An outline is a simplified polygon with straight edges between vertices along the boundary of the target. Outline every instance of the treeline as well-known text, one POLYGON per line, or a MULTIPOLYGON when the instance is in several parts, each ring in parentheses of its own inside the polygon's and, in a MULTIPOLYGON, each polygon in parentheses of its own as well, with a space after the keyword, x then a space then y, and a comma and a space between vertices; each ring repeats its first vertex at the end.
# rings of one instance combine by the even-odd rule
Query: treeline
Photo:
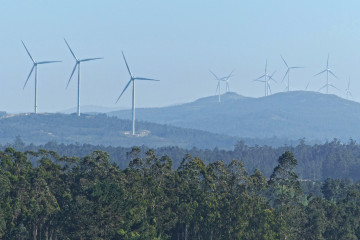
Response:
POLYGON ((258 169, 249 174, 241 161, 233 160, 227 163, 220 161, 205 164, 201 159, 187 155, 175 170, 171 158, 165 156, 157 157, 152 149, 143 154, 139 148, 134 148, 128 153, 129 163, 125 169, 120 169, 115 163, 111 163, 109 155, 101 150, 84 157, 64 157, 55 152, 46 150, 19 152, 10 147, 0 153, 0 238, 5 239, 140 239, 169 239, 173 240, 210 239, 354 239, 360 239, 360 183, 353 184, 343 180, 334 180, 328 179, 320 186, 321 192, 319 196, 303 193, 295 168, 298 162, 288 150, 280 155, 268 181, 258 169))
MULTIPOLYGON (((296 146, 286 146, 276 147, 254 145, 256 146, 250 146, 241 141, 236 144, 232 150, 224 150, 217 148, 211 150, 195 148, 188 149, 177 147, 162 147, 154 149, 155 154, 160 156, 167 155, 173 160, 173 167, 176 168, 180 165, 183 158, 188 154, 201 159, 207 164, 219 161, 226 163, 230 163, 233 159, 237 159, 243 162, 248 171, 252 172, 258 168, 266 177, 270 177, 273 169, 277 164, 276 160, 279 155, 286 151, 292 152, 298 161, 297 173, 301 179, 316 181, 323 181, 328 178, 339 179, 349 179, 353 181, 360 181, 360 145, 351 139, 346 144, 336 139, 320 144, 311 145, 306 143, 303 138, 296 146)), ((83 144, 61 144, 54 142, 50 142, 44 145, 25 144, 19 137, 12 143, 2 146, 0 144, 0 149, 11 147, 19 151, 36 151, 39 149, 53 150, 61 155, 74 156, 86 156, 97 150, 101 150, 109 153, 111 162, 115 163, 122 169, 126 168, 130 160, 126 154, 132 149, 128 147, 119 147, 83 144)), ((140 147, 143 154, 150 149, 145 146, 140 147)))

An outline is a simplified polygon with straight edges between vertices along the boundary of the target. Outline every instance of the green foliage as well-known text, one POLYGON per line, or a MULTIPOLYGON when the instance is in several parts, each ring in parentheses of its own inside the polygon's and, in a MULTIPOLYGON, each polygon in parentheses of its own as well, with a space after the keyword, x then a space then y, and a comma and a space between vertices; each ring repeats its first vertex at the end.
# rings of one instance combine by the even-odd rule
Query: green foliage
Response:
MULTIPOLYGON (((173 168, 177 168, 187 154, 200 158, 204 163, 209 164, 218 161, 222 161, 228 164, 234 159, 239 159, 250 173, 257 169, 262 172, 265 177, 269 178, 273 172, 273 168, 277 165, 276 161, 279 156, 286 151, 291 151, 298 162, 296 172, 303 183, 306 182, 323 181, 328 178, 337 179, 348 179, 354 181, 360 180, 360 145, 350 139, 347 144, 339 142, 337 139, 320 145, 309 145, 305 144, 305 140, 301 139, 300 144, 296 146, 286 146, 275 148, 267 146, 249 146, 242 142, 238 142, 232 151, 228 151, 215 148, 213 150, 196 148, 188 149, 176 147, 161 147, 153 150, 154 154, 160 156, 168 156, 172 161, 173 168)), ((116 163, 121 169, 126 169, 132 157, 126 153, 133 151, 132 148, 96 145, 84 144, 71 144, 67 145, 54 142, 50 142, 44 145, 37 146, 32 144, 28 145, 24 144, 18 137, 12 145, 0 146, 0 150, 10 146, 18 151, 26 152, 30 155, 28 159, 35 164, 36 156, 31 156, 40 150, 47 150, 48 158, 59 164, 59 155, 83 157, 89 155, 93 152, 99 150, 109 153, 110 157, 112 163, 116 163)), ((145 146, 137 147, 139 159, 145 157, 145 153, 150 149, 145 146)), ((76 159, 76 157, 68 157, 66 161, 70 166, 76 159)), ((322 191, 318 187, 317 196, 322 191)), ((307 188, 313 188, 309 184, 307 188)))
POLYGON ((0 239, 112 239, 141 240, 156 239, 160 240, 211 239, 268 239, 360 239, 360 184, 348 181, 328 179, 321 186, 324 196, 303 195, 295 169, 297 161, 291 153, 287 151, 280 156, 268 182, 265 177, 258 169, 249 175, 241 161, 232 160, 227 163, 220 161, 207 164, 199 158, 187 154, 176 170, 172 168, 173 161, 167 156, 158 157, 152 149, 142 153, 140 148, 132 148, 127 155, 129 166, 123 170, 111 163, 109 154, 101 151, 96 151, 83 157, 63 157, 55 152, 46 150, 19 152, 9 147, 0 153, 0 239))

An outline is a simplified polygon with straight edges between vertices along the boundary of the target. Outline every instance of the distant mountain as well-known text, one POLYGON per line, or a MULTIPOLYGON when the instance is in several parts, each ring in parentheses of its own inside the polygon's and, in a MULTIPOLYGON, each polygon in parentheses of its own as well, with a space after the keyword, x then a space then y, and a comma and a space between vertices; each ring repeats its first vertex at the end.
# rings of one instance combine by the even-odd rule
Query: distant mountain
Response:
MULTIPOLYGON (((334 138, 339 138, 343 140, 347 140, 351 137, 358 140, 360 133, 360 104, 356 102, 343 99, 335 95, 304 91, 294 91, 274 94, 266 97, 255 98, 245 97, 232 92, 222 95, 220 104, 217 96, 213 96, 202 98, 190 103, 167 107, 159 108, 148 108, 136 109, 136 116, 138 120, 153 122, 194 129, 198 129, 215 133, 247 138, 269 138, 274 137, 281 138, 294 139, 305 138, 311 140, 330 140, 334 138)), ((111 116, 116 116, 123 119, 130 119, 131 115, 130 110, 123 110, 107 113, 111 116)))
POLYGON ((79 117, 75 114, 8 114, 0 117, 0 144, 12 143, 18 135, 25 143, 42 144, 52 141, 59 143, 82 143, 98 145, 107 145, 128 147, 145 145, 149 147, 176 146, 187 148, 197 147, 198 148, 213 148, 217 147, 225 149, 233 149, 234 145, 240 140, 239 138, 206 132, 199 130, 194 130, 146 122, 137 122, 137 136, 130 136, 131 121, 108 116, 104 114, 91 115, 83 114, 79 117))

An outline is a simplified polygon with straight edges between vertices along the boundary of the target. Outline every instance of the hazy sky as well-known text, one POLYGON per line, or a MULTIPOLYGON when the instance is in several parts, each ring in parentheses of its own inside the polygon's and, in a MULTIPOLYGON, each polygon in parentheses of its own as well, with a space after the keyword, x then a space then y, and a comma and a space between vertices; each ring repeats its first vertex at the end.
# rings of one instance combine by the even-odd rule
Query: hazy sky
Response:
POLYGON ((0 110, 11 112, 33 112, 34 78, 30 79, 26 88, 22 88, 32 64, 21 43, 22 39, 36 60, 62 60, 62 63, 38 66, 38 112, 55 112, 76 106, 77 79, 73 78, 67 90, 65 88, 75 62, 63 41, 65 36, 78 58, 101 57, 105 59, 82 64, 81 105, 96 105, 110 107, 131 107, 131 91, 127 91, 117 105, 115 101, 129 79, 121 54, 123 50, 134 75, 160 79, 162 82, 136 82, 136 101, 138 107, 155 107, 187 102, 203 97, 215 94, 216 82, 208 71, 210 69, 219 75, 225 75, 235 69, 234 76, 230 81, 230 90, 245 96, 259 97, 264 95, 263 84, 251 81, 263 74, 265 62, 267 58, 269 72, 277 71, 274 77, 279 83, 271 85, 273 92, 284 91, 285 87, 281 82, 286 69, 280 57, 281 53, 289 64, 307 67, 293 72, 291 78, 291 89, 304 90, 307 83, 311 78, 309 90, 317 91, 325 82, 326 76, 311 77, 325 68, 327 55, 330 54, 330 66, 340 80, 331 78, 331 83, 338 87, 340 91, 331 89, 331 93, 344 97, 348 78, 351 77, 351 90, 355 101, 360 101, 360 1, 304 1, 275 1, 271 0, 233 1, 144 0, 140 1, 79 1, 70 0, 52 1, 11 0, 1 2, 0 15, 1 42, 0 79, 2 84, 0 91, 0 110))

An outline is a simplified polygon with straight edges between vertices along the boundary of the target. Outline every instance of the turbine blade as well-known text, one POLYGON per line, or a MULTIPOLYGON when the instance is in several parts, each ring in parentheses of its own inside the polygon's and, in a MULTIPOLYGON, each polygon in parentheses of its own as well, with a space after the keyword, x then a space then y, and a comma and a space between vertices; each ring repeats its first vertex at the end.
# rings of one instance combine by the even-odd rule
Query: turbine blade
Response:
POLYGON ((78 63, 76 63, 74 67, 70 77, 67 84, 66 89, 68 88, 69 84, 76 69, 78 65, 78 63))
POLYGON ((329 55, 328 53, 327 63, 327 67, 328 69, 329 59, 329 55))
POLYGON ((330 70, 329 69, 329 73, 335 77, 337 79, 339 78, 330 70))
POLYGON ((270 94, 272 94, 270 85, 268 84, 267 83, 268 89, 270 92, 270 94))
POLYGON ((275 71, 269 76, 268 77, 269 79, 274 81, 276 83, 278 82, 274 79, 273 78, 272 76, 277 72, 275 71))
POLYGON ((73 56, 76 60, 78 60, 74 53, 73 52, 65 38, 64 39, 64 40, 70 51, 73 56))
POLYGON ((340 89, 331 84, 329 84, 329 86, 334 88, 340 91, 340 89))
POLYGON ((78 60, 81 62, 91 61, 94 60, 103 59, 103 57, 99 58, 91 58, 78 60))
POLYGON ((44 64, 53 63, 62 62, 60 61, 43 61, 41 62, 36 63, 39 64, 44 64))
POLYGON ((266 58, 265 71, 265 75, 267 72, 267 60, 266 58))
POLYGON ((215 93, 215 95, 218 91, 219 89, 219 95, 220 93, 220 82, 218 82, 215 93))
POLYGON ((28 50, 25 45, 23 41, 21 41, 29 56, 33 63, 35 63, 35 62, 28 50))
POLYGON ((317 91, 320 91, 326 87, 327 85, 326 84, 317 91))
POLYGON ((327 71, 327 69, 324 70, 312 76, 314 77, 319 75, 327 71))
POLYGON ((127 69, 131 77, 132 77, 132 74, 130 70, 127 62, 124 54, 122 50, 122 52, 123 58, 125 62, 127 69))
POLYGON ((305 89, 306 90, 307 90, 310 83, 310 80, 309 80, 307 85, 305 89))
POLYGON ((219 80, 217 76, 216 77, 216 73, 215 75, 211 70, 208 71, 214 76, 216 80, 219 80))
POLYGON ((264 77, 265 76, 267 75, 263 75, 254 80, 252 81, 256 81, 264 77))
POLYGON ((137 80, 143 80, 156 81, 160 81, 160 80, 148 78, 137 77, 132 79, 137 80))
POLYGON ((288 64, 286 62, 282 56, 283 55, 280 55, 283 61, 287 68, 289 68, 288 64))
POLYGON ((296 67, 290 67, 290 69, 298 69, 303 68, 305 67, 300 67, 294 66, 296 67))
POLYGON ((232 75, 234 71, 233 69, 230 74, 222 78, 221 80, 225 81, 229 81, 227 80, 235 75, 232 75))
POLYGON ((265 82, 264 80, 256 79, 252 81, 265 82))
POLYGON ((289 70, 289 67, 285 74, 281 82, 283 82, 289 72, 290 68, 289 70))
POLYGON ((35 67, 35 66, 34 64, 30 72, 24 85, 23 88, 24 89, 33 71, 35 67))
POLYGON ((229 93, 230 91, 230 89, 229 84, 230 83, 226 82, 226 88, 229 93))
POLYGON ((131 78, 130 80, 125 87, 118 98, 116 102, 117 103, 121 97, 128 87, 133 79, 131 78))

